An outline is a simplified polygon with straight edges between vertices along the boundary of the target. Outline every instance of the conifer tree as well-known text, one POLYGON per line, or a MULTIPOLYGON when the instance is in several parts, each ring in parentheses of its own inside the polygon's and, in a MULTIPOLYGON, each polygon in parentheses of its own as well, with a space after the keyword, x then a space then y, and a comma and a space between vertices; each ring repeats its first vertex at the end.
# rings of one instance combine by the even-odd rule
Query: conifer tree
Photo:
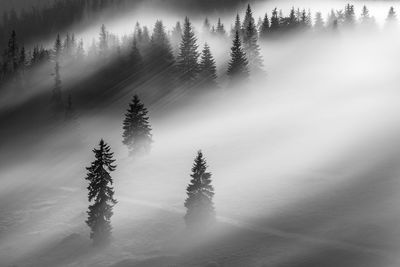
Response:
POLYGON ((235 37, 233 40, 233 44, 231 50, 231 58, 228 67, 228 71, 227 73, 229 77, 230 75, 231 80, 235 80, 239 78, 244 79, 248 78, 249 74, 248 67, 248 63, 245 52, 243 51, 240 39, 239 32, 236 32, 235 37))
POLYGON ((72 121, 76 119, 76 114, 72 103, 72 99, 71 94, 68 94, 68 98, 67 103, 65 110, 65 120, 68 121, 72 121))
POLYGON ((222 37, 225 36, 226 33, 225 28, 219 17, 218 19, 216 31, 217 34, 222 37))
POLYGON ((155 24, 152 36, 151 35, 149 54, 149 66, 152 71, 158 73, 162 71, 168 76, 173 71, 165 71, 173 66, 175 62, 171 47, 170 42, 165 31, 162 21, 157 21, 155 24))
POLYGON ((364 5, 362 9, 361 17, 360 18, 360 22, 363 24, 368 23, 370 19, 370 16, 369 11, 366 5, 364 5))
POLYGON ((108 54, 108 33, 104 24, 103 23, 100 30, 99 39, 99 53, 100 57, 106 57, 108 54))
POLYGON ((321 12, 317 12, 315 16, 314 30, 319 31, 323 30, 324 26, 324 22, 322 17, 322 13, 321 12))
POLYGON ((239 14, 237 14, 235 20, 234 27, 232 29, 231 33, 232 39, 235 35, 237 31, 238 32, 241 34, 242 30, 241 27, 241 23, 239 14))
POLYGON ((148 111, 140 101, 138 96, 134 95, 132 102, 129 105, 129 109, 128 109, 123 122, 123 143, 127 146, 130 151, 131 156, 132 155, 144 152, 148 153, 150 151, 152 140, 151 128, 149 122, 148 111))
POLYGON ((211 26, 209 21, 208 17, 206 17, 203 24, 203 33, 210 33, 211 26))
POLYGON ((216 86, 216 81, 217 77, 215 60, 214 59, 211 53, 209 45, 206 42, 203 49, 199 66, 200 72, 200 77, 201 81, 205 86, 209 86, 212 87, 216 86))
POLYGON ((182 32, 181 23, 178 21, 172 31, 171 36, 171 40, 175 56, 179 54, 179 46, 182 39, 182 32))
POLYGON ((386 20, 386 26, 388 27, 392 27, 396 25, 397 21, 397 16, 393 6, 391 6, 388 13, 386 20))
POLYGON ((55 63, 54 84, 54 86, 52 90, 51 104, 51 108, 54 116, 58 116, 60 112, 64 111, 64 105, 62 99, 62 84, 60 74, 60 68, 59 63, 57 60, 55 63))
POLYGON ((350 4, 347 4, 345 7, 344 20, 344 24, 347 26, 354 26, 355 22, 355 15, 354 6, 350 4))
POLYGON ((199 70, 198 61, 199 54, 197 51, 198 47, 196 43, 197 41, 190 22, 187 16, 185 19, 182 40, 180 46, 180 52, 177 58, 177 69, 181 79, 184 82, 193 82, 197 75, 199 70))
POLYGON ((140 77, 142 73, 143 67, 143 58, 139 50, 137 45, 136 38, 134 38, 132 44, 132 48, 130 54, 130 59, 134 74, 135 74, 140 77))
POLYGON ((280 27, 280 22, 279 20, 277 8, 274 8, 272 12, 272 14, 270 24, 270 32, 275 33, 279 31, 280 27))
POLYGON ((262 68, 263 64, 260 52, 260 48, 258 44, 258 35, 256 27, 252 18, 251 10, 248 9, 249 14, 245 14, 249 17, 246 29, 244 29, 243 38, 243 49, 246 54, 250 72, 255 74, 259 74, 262 72, 262 68))
POLYGON ((23 45, 22 48, 21 47, 18 63, 18 67, 21 74, 24 74, 26 65, 26 53, 25 48, 23 45))
POLYGON ((62 46, 61 39, 59 34, 57 34, 56 41, 55 41, 53 50, 54 58, 55 61, 59 62, 62 51, 62 46))
POLYGON ((88 217, 86 221, 91 230, 90 237, 93 241, 93 246, 100 246, 107 245, 111 240, 112 229, 111 220, 113 213, 112 209, 117 202, 114 198, 113 180, 110 174, 111 172, 115 171, 116 167, 114 164, 113 154, 109 146, 101 139, 98 149, 94 149, 95 159, 91 164, 91 166, 86 168, 88 172, 85 179, 89 182, 88 191, 88 199, 91 204, 87 213, 88 217))
POLYGON ((16 32, 13 30, 11 34, 10 38, 8 42, 7 57, 8 67, 8 71, 10 71, 10 73, 13 73, 17 71, 18 67, 18 60, 19 55, 18 52, 19 50, 17 42, 16 32))
POLYGON ((253 17, 251 8, 250 4, 248 4, 245 15, 243 22, 242 29, 244 33, 248 27, 248 26, 251 22, 254 26, 255 25, 255 21, 253 17))
POLYGON ((268 34, 270 30, 270 24, 267 12, 264 17, 263 21, 261 25, 260 32, 260 37, 264 39, 268 37, 268 34))
POLYGON ((83 39, 81 39, 78 44, 76 50, 75 56, 77 60, 83 60, 84 56, 85 56, 85 52, 84 48, 83 39))
POLYGON ((214 189, 211 183, 211 173, 207 171, 207 164, 205 160, 201 151, 199 151, 195 159, 193 164, 190 184, 187 187, 187 198, 185 201, 184 205, 187 210, 184 217, 186 224, 189 228, 200 228, 208 226, 215 222, 215 210, 213 201, 214 193, 214 189))

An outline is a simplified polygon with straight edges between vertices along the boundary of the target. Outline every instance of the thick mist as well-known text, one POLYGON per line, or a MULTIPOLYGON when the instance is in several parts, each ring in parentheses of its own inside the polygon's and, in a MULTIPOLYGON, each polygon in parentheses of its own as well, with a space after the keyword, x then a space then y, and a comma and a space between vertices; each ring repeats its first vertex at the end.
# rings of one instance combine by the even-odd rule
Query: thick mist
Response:
MULTIPOLYGON (((201 33, 202 18, 193 17, 200 47, 207 40, 217 61, 220 88, 201 91, 179 89, 156 100, 149 87, 122 83, 122 90, 101 107, 82 107, 77 125, 55 128, 43 127, 33 134, 21 131, 19 143, 12 137, 1 145, 0 230, 0 266, 165 266, 175 263, 179 266, 397 266, 400 240, 397 234, 400 211, 398 207, 400 117, 399 95, 400 45, 399 29, 365 32, 342 31, 323 34, 300 34, 260 44, 266 75, 238 85, 229 84, 225 76, 231 40, 210 39, 201 33), (117 169, 113 174, 117 203, 112 220, 114 240, 110 248, 100 252, 91 248, 85 223, 87 206, 85 169, 93 159, 92 150, 101 138, 105 138, 115 154, 117 169), (203 151, 212 174, 219 228, 207 233, 192 234, 186 231, 183 220, 186 189, 193 160, 198 149, 203 151), (148 108, 154 136, 154 143, 150 155, 132 158, 122 143, 122 119, 133 94, 138 94, 148 108), (229 258, 224 265, 217 264, 223 258, 229 258)), ((150 17, 146 6, 136 12, 146 14, 104 21, 110 31, 119 35, 132 33, 136 20, 151 27, 156 19, 162 19, 169 30, 184 14, 167 14, 156 10, 150 17)), ((67 68, 63 68, 63 83, 68 88, 78 84, 88 75, 97 71, 67 68)), ((331 8, 344 8, 341 2, 295 2, 297 6, 328 13, 331 8)), ((37 90, 2 102, 15 108, 45 91, 45 86, 37 85, 37 90)), ((390 3, 367 2, 371 12, 382 26, 390 3)), ((256 18, 277 5, 287 12, 293 3, 272 1, 254 6, 256 18)), ((98 24, 79 33, 86 41, 98 36, 98 24)), ((223 16, 228 31, 235 12, 223 16)), ((43 83, 52 83, 51 76, 43 83)), ((219 15, 210 14, 215 20, 219 15)))

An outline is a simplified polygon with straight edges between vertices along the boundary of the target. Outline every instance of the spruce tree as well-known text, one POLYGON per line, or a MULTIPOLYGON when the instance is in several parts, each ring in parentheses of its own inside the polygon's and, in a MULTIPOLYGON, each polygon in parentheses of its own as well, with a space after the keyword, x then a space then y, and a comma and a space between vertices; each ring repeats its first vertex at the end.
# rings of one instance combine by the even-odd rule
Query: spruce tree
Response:
POLYGON ((231 58, 228 67, 228 71, 227 73, 229 77, 230 75, 231 80, 241 79, 245 79, 249 77, 248 65, 248 61, 247 61, 245 52, 243 51, 240 39, 239 32, 237 31, 233 40, 233 44, 231 50, 231 58))
POLYGON ((202 83, 206 86, 214 87, 216 84, 217 74, 215 61, 211 53, 209 45, 206 42, 203 49, 199 66, 200 72, 200 78, 202 83))
POLYGON ((211 183, 211 173, 207 171, 207 164, 205 160, 201 151, 199 151, 195 159, 193 164, 190 184, 187 187, 187 198, 185 201, 184 205, 187 210, 184 218, 187 226, 191 228, 202 228, 211 224, 215 222, 215 210, 213 201, 214 193, 214 189, 211 183))
POLYGON ((10 38, 8 42, 7 56, 8 68, 7 68, 10 73, 13 73, 17 71, 18 67, 19 48, 18 48, 16 32, 13 30, 11 34, 10 38))
POLYGON ((391 27, 396 26, 397 22, 397 16, 393 6, 391 6, 388 13, 386 20, 386 25, 387 27, 391 27))
POLYGON ((140 101, 138 96, 134 95, 132 102, 129 105, 129 109, 128 109, 123 122, 123 143, 127 146, 130 151, 131 156, 132 155, 144 152, 148 153, 150 151, 152 140, 151 128, 149 122, 148 111, 140 101))
POLYGON ((315 16, 314 30, 319 31, 323 30, 324 26, 324 23, 321 12, 317 12, 315 16))
POLYGON ((234 27, 232 29, 231 33, 232 39, 235 35, 237 31, 238 32, 241 34, 241 23, 239 14, 237 14, 235 20, 234 27))
POLYGON ((106 57, 108 54, 108 33, 104 24, 102 24, 99 35, 99 53, 100 57, 106 57))
POLYGON ((54 58, 55 61, 59 62, 62 51, 62 46, 61 39, 59 34, 57 34, 56 40, 54 44, 53 52, 54 58))
POLYGON ((218 20, 217 24, 216 33, 219 35, 217 36, 224 37, 226 33, 225 28, 219 17, 218 20))
POLYGON ((165 73, 165 76, 170 76, 172 70, 168 71, 174 64, 175 62, 171 47, 170 42, 164 28, 162 21, 157 21, 155 24, 152 36, 151 36, 149 52, 149 66, 152 71, 158 74, 162 71, 165 73))
POLYGON ((196 43, 197 40, 194 33, 190 22, 187 16, 185 19, 182 40, 180 46, 180 52, 177 58, 177 69, 181 79, 185 83, 194 81, 198 73, 199 69, 198 60, 199 54, 197 51, 198 47, 196 43))
POLYGON ((277 8, 274 8, 272 12, 272 14, 270 24, 270 31, 271 33, 275 33, 279 31, 280 27, 280 22, 279 20, 277 8))
POLYGON ((347 4, 345 7, 344 19, 344 23, 346 26, 350 26, 350 27, 354 26, 355 22, 355 15, 354 6, 350 4, 347 4))
POLYGON ((64 111, 64 105, 62 99, 62 84, 60 74, 60 68, 59 63, 57 60, 55 63, 54 84, 54 86, 52 90, 51 104, 51 108, 54 116, 58 116, 60 112, 64 111))
POLYGON ((107 245, 111 240, 112 229, 110 220, 113 214, 112 209, 117 202, 114 198, 113 180, 110 173, 116 169, 116 165, 112 164, 116 161, 113 158, 113 154, 109 146, 101 139, 98 149, 94 149, 95 159, 91 164, 91 166, 86 168, 88 172, 85 179, 89 182, 88 191, 88 199, 91 204, 87 213, 88 217, 86 221, 91 230, 90 237, 93 241, 93 245, 98 246, 107 245))
POLYGON ((246 54, 249 65, 249 69, 251 73, 258 74, 262 73, 262 65, 263 67, 262 58, 260 52, 260 48, 258 44, 258 33, 256 27, 254 23, 254 19, 252 19, 252 14, 250 9, 246 15, 249 17, 248 21, 247 26, 244 30, 243 37, 243 49, 246 54))
POLYGON ((142 75, 143 67, 143 59, 138 47, 137 44, 136 38, 134 37, 132 44, 132 48, 130 54, 130 59, 133 72, 133 73, 139 77, 142 75))
POLYGON ((260 38, 266 39, 268 36, 268 34, 270 30, 270 24, 267 12, 264 17, 263 21, 260 28, 260 38))
POLYGON ((206 17, 203 24, 203 33, 208 33, 206 34, 210 33, 211 26, 209 21, 208 17, 206 17))
POLYGON ((181 23, 178 21, 173 29, 171 33, 171 41, 173 48, 175 56, 179 54, 179 46, 182 39, 182 32, 181 23))
POLYGON ((254 26, 255 25, 255 21, 253 17, 251 8, 250 4, 248 4, 245 15, 243 22, 242 29, 244 33, 248 27, 248 26, 251 22, 254 26))

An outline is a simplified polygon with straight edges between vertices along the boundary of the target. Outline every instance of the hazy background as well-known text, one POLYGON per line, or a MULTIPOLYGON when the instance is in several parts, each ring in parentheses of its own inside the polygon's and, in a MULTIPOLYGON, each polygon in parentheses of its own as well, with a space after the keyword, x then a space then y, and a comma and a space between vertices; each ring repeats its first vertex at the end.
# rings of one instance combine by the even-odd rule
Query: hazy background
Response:
MULTIPOLYGON (((175 91, 160 99, 155 99, 150 88, 135 89, 131 84, 123 84, 121 91, 100 107, 90 106, 80 113, 78 128, 62 127, 54 129, 50 126, 27 131, 18 122, 2 124, 19 135, 8 135, 3 127, 0 158, 0 266, 164 266, 175 263, 179 266, 366 266, 394 267, 399 265, 400 231, 399 189, 400 85, 400 37, 398 29, 370 34, 341 32, 335 35, 303 35, 265 43, 261 47, 267 76, 239 88, 228 86, 223 80, 229 53, 230 41, 209 40, 217 61, 222 82, 219 90, 206 93, 175 91), (91 149, 96 146, 100 138, 104 138, 115 152, 118 168, 114 174, 116 197, 119 201, 112 219, 115 241, 109 249, 100 253, 90 248, 87 227, 84 222, 87 208, 85 169, 93 159, 91 149), (198 149, 202 149, 208 161, 216 192, 215 201, 220 227, 209 238, 186 233, 183 221, 185 192, 193 159, 198 149), (133 160, 121 142, 123 115, 131 96, 137 92, 149 109, 155 141, 151 155, 133 160)), ((151 26, 156 19, 163 19, 169 30, 184 15, 141 7, 124 17, 104 20, 110 31, 120 34, 132 32, 136 20, 151 26)), ((26 96, 9 96, 1 103, 22 110, 25 102, 47 89, 39 86, 26 96)), ((371 13, 382 23, 390 6, 398 3, 367 2, 371 13)), ((277 1, 253 6, 257 18, 277 5, 287 13, 293 3, 277 1)), ((298 6, 326 13, 332 8, 343 8, 344 2, 326 2, 322 4, 307 2, 298 6)), ((64 69, 63 85, 67 88, 79 83, 81 78, 74 70, 64 69)), ((79 35, 89 40, 98 34, 99 24, 80 30, 79 35)), ((228 27, 236 12, 227 12, 220 15, 228 27)), ((203 18, 193 16, 197 31, 203 18)), ((215 20, 219 15, 210 12, 210 18, 215 20)), ((205 40, 199 32, 199 44, 205 40)), ((355 7, 358 16, 361 4, 355 7)), ((244 8, 238 10, 243 18, 244 8)))

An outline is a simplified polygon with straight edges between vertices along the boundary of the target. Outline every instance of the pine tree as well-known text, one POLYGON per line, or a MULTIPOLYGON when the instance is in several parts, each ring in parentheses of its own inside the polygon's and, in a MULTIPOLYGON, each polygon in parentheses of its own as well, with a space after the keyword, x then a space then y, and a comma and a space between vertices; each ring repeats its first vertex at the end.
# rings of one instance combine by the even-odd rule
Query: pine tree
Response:
POLYGON ((215 61, 211 53, 209 45, 206 42, 203 49, 199 66, 200 72, 200 78, 202 83, 206 86, 214 87, 216 84, 217 74, 215 61))
POLYGON ((238 32, 241 34, 241 23, 239 14, 237 14, 235 20, 234 27, 232 29, 231 33, 232 39, 235 35, 237 31, 238 32))
POLYGON ((54 44, 53 52, 54 58, 55 61, 59 62, 62 51, 62 47, 60 35, 58 33, 56 39, 56 40, 54 44))
POLYGON ((209 21, 208 17, 206 17, 203 24, 203 33, 208 33, 206 34, 210 33, 211 26, 209 21))
POLYGON ((317 12, 315 16, 314 30, 319 31, 323 30, 324 26, 324 23, 321 12, 317 12))
POLYGON ((26 53, 25 48, 23 45, 22 48, 21 47, 18 63, 18 67, 21 74, 23 75, 25 71, 26 65, 26 53))
POLYGON ((112 209, 117 202, 114 198, 114 190, 112 186, 113 182, 110 172, 115 171, 116 167, 114 164, 113 154, 109 146, 102 139, 99 144, 99 148, 93 150, 95 157, 95 161, 92 162, 90 167, 86 168, 88 172, 85 179, 89 182, 89 186, 87 188, 89 192, 88 197, 89 202, 93 202, 93 204, 89 206, 88 215, 88 219, 85 221, 91 230, 90 237, 93 241, 93 245, 98 246, 107 245, 111 240, 112 229, 110 220, 113 214, 112 209))
POLYGON ((149 122, 148 111, 140 101, 138 96, 134 95, 132 102, 129 105, 129 109, 128 109, 123 122, 123 143, 127 146, 130 151, 131 155, 143 152, 149 152, 151 147, 152 139, 151 128, 149 122))
POLYGON ((167 70, 172 67, 175 62, 171 47, 170 42, 165 31, 162 21, 156 21, 153 33, 151 37, 149 53, 149 67, 153 72, 158 73, 162 71, 167 75, 165 76, 170 76, 172 71, 167 70))
POLYGON ((255 25, 255 21, 253 17, 251 8, 250 4, 248 4, 245 15, 243 22, 242 28, 243 32, 245 32, 251 22, 254 26, 255 25))
POLYGON ((104 24, 103 23, 100 30, 99 39, 99 53, 100 57, 106 57, 108 54, 108 33, 104 24))
POLYGON ((171 36, 171 41, 173 48, 175 56, 179 54, 179 46, 182 39, 182 32, 181 23, 178 21, 172 31, 171 36))
POLYGON ((76 115, 75 111, 73 107, 71 94, 68 94, 68 98, 67 103, 65 110, 65 120, 68 121, 72 121, 76 119, 76 115))
POLYGON ((243 51, 240 39, 239 32, 236 32, 235 37, 233 40, 233 44, 231 50, 231 59, 228 66, 228 71, 227 73, 233 81, 234 78, 235 80, 238 78, 244 79, 248 78, 249 74, 248 67, 248 61, 247 61, 245 52, 243 51))
POLYGON ((262 72, 262 65, 263 67, 262 58, 260 52, 260 48, 258 44, 258 35, 256 27, 252 18, 251 9, 248 14, 245 14, 249 17, 247 26, 244 30, 243 37, 243 49, 246 54, 249 65, 250 72, 255 74, 259 73, 258 74, 262 72))
POLYGON ((268 14, 266 13, 263 20, 260 30, 260 38, 262 38, 264 39, 268 37, 268 34, 270 30, 270 24, 268 16, 268 14))
POLYGON ((344 20, 344 24, 347 26, 354 26, 355 22, 355 15, 354 6, 350 4, 347 4, 345 7, 344 20))
POLYGON ((136 38, 134 38, 132 44, 132 48, 130 54, 130 59, 132 67, 134 74, 138 76, 139 77, 141 76, 143 68, 143 59, 141 54, 139 50, 137 45, 136 38))
POLYGON ((11 34, 10 38, 8 42, 7 57, 7 62, 8 68, 7 68, 10 73, 15 73, 18 69, 18 61, 19 53, 18 55, 19 50, 17 42, 16 32, 13 30, 11 34))
POLYGON ((201 151, 199 151, 193 165, 190 184, 187 187, 187 198, 185 201, 184 205, 187 211, 184 217, 187 226, 191 228, 202 228, 211 224, 215 222, 215 210, 213 201, 214 193, 214 189, 211 183, 211 173, 207 171, 207 164, 205 160, 201 151))
POLYGON ((280 22, 279 20, 277 8, 274 8, 272 12, 271 20, 270 25, 270 32, 275 33, 279 31, 280 29, 280 22))
POLYGON ((54 84, 54 86, 52 92, 51 103, 51 107, 53 114, 53 115, 58 116, 60 112, 64 111, 64 107, 62 99, 62 84, 60 74, 60 68, 59 63, 57 60, 55 63, 54 84))
POLYGON ((194 33, 190 22, 187 16, 185 19, 182 40, 180 46, 180 52, 177 58, 177 69, 181 79, 184 82, 193 82, 197 75, 199 70, 198 61, 199 54, 197 51, 198 47, 196 43, 197 40, 194 33))
POLYGON ((219 36, 224 37, 226 33, 225 28, 219 17, 218 20, 217 25, 216 32, 219 36))
POLYGON ((387 18, 386 19, 386 26, 388 27, 392 27, 396 25, 397 23, 397 17, 396 13, 394 9, 394 7, 390 7, 387 18))

